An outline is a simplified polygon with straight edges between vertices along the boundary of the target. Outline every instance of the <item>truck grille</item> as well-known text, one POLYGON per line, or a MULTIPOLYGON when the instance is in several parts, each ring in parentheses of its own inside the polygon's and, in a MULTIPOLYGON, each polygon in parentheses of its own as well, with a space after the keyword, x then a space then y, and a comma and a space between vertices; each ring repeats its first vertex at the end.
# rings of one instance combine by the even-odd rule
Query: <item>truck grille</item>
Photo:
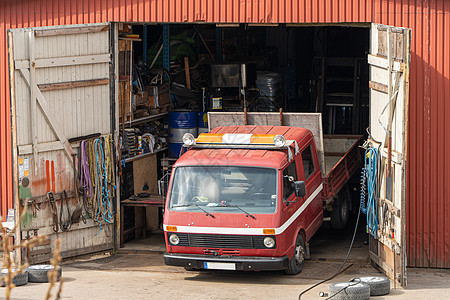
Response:
MULTIPOLYGON (((235 235, 225 235, 203 234, 171 233, 167 233, 168 237, 172 234, 176 234, 180 240, 178 246, 200 247, 208 249, 268 249, 264 246, 263 241, 266 236, 257 236, 235 235)), ((275 247, 270 249, 275 249, 276 245, 275 247)), ((274 239, 276 238, 272 236, 274 239)))
POLYGON ((217 235, 195 234, 189 234, 189 245, 195 247, 202 247, 225 248, 253 248, 252 236, 246 236, 224 235, 217 235))
POLYGON ((212 255, 216 256, 219 255, 223 255, 238 256, 240 252, 238 249, 223 249, 218 248, 214 249, 203 249, 204 254, 208 255, 212 255))

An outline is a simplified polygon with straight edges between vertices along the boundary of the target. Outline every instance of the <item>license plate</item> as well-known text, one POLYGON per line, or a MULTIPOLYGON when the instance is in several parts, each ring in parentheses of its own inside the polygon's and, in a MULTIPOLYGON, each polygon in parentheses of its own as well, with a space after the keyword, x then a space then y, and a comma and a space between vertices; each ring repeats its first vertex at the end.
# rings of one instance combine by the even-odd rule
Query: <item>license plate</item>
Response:
POLYGON ((204 262, 204 268, 207 269, 227 270, 236 270, 236 267, 235 263, 229 263, 211 262, 204 262))

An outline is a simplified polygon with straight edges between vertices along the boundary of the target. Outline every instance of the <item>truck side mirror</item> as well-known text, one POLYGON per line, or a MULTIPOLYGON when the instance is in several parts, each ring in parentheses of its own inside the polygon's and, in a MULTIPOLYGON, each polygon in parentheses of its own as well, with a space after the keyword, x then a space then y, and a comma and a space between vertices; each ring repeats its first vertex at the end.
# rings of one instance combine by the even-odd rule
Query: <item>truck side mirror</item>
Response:
POLYGON ((305 182, 303 181, 296 181, 294 182, 295 196, 296 194, 297 198, 301 198, 305 196, 306 194, 306 189, 305 182))

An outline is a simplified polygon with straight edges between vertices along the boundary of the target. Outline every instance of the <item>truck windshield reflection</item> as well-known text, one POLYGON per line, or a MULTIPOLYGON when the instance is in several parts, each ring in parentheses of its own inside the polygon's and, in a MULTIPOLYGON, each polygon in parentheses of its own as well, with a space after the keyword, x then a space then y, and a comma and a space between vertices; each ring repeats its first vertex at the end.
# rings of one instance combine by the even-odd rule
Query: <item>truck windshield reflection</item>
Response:
POLYGON ((201 206, 209 212, 220 213, 243 213, 240 208, 251 214, 267 214, 276 212, 277 202, 277 170, 271 168, 255 167, 227 166, 190 166, 186 167, 179 167, 175 169, 169 201, 169 209, 175 211, 199 211, 198 206, 201 206))

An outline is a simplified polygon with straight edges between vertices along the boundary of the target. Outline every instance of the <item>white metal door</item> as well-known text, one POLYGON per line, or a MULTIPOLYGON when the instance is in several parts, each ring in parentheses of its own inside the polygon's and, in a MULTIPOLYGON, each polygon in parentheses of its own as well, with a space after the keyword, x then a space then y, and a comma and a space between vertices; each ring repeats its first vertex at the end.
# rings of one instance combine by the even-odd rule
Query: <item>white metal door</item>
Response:
MULTIPOLYGON (((96 133, 116 136, 117 113, 115 100, 116 88, 114 55, 112 45, 117 32, 113 25, 101 24, 15 29, 9 30, 10 79, 11 83, 13 148, 13 156, 15 168, 15 178, 14 182, 16 217, 25 200, 33 204, 34 211, 27 211, 21 227, 22 239, 29 228, 39 228, 39 234, 48 235, 51 241, 60 236, 63 240, 60 251, 63 257, 78 255, 113 247, 113 225, 104 224, 104 230, 99 233, 99 227, 92 219, 72 225, 69 231, 54 233, 52 229, 52 217, 50 209, 44 205, 46 193, 50 190, 57 194, 64 190, 69 192, 69 206, 72 212, 80 203, 75 200, 74 171, 74 154, 78 153, 79 142, 69 143, 69 139, 96 133)), ((19 230, 15 235, 21 235, 19 230)))
POLYGON ((406 248, 405 215, 406 192, 407 130, 410 54, 411 29, 393 27, 377 24, 371 24, 371 36, 370 53, 368 57, 370 72, 370 131, 373 146, 378 147, 380 155, 379 180, 379 186, 377 203, 378 221, 378 227, 377 238, 370 238, 370 258, 383 269, 387 275, 403 286, 406 285, 406 248))

